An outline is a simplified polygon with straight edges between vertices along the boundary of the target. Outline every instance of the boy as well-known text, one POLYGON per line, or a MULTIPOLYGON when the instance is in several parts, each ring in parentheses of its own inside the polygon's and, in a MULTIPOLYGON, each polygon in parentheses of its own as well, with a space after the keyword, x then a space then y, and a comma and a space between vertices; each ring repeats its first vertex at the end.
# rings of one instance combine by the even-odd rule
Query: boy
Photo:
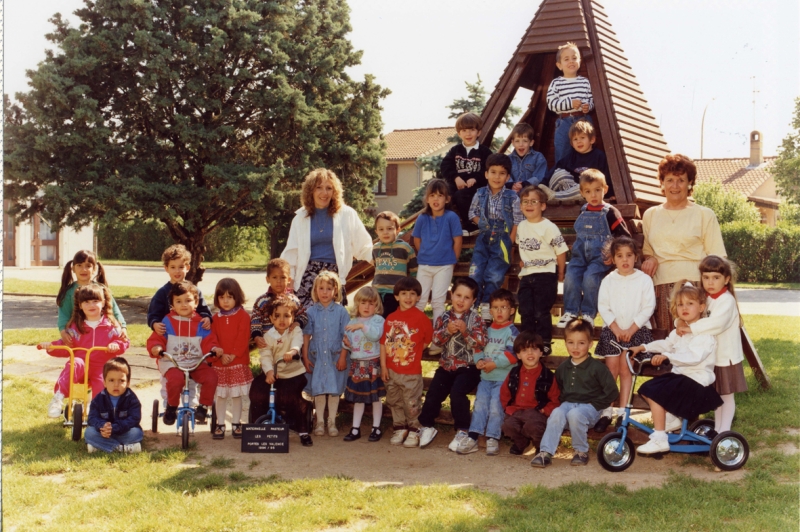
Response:
POLYGON ((473 197, 478 189, 486 185, 486 179, 484 175, 486 160, 492 152, 488 146, 480 145, 478 140, 482 127, 482 119, 474 113, 465 113, 458 117, 455 127, 458 135, 463 142, 452 147, 442 160, 440 168, 442 177, 449 183, 454 210, 460 216, 464 237, 476 233, 477 228, 470 220, 468 213, 473 197))
POLYGON ((375 270, 372 286, 377 290, 380 295, 383 306, 383 318, 387 317, 399 307, 393 293, 394 284, 400 279, 407 276, 416 277, 417 267, 417 260, 415 251, 410 245, 397 237, 400 227, 400 219, 396 214, 390 211, 385 211, 378 214, 375 219, 375 228, 379 241, 373 248, 373 258, 375 270))
POLYGON ((518 192, 528 185, 538 186, 547 175, 547 161, 541 153, 532 149, 534 142, 534 131, 531 125, 526 123, 520 123, 515 126, 511 132, 513 150, 510 156, 512 165, 510 181, 505 185, 512 190, 518 192))
POLYGON ((580 51, 575 43, 568 42, 558 48, 556 66, 564 75, 554 79, 549 86, 546 97, 548 108, 558 114, 554 138, 555 160, 559 161, 570 152, 570 137, 568 133, 571 126, 579 121, 592 121, 588 115, 594 106, 590 84, 587 78, 578 75, 581 63, 580 51))
POLYGON ((579 315, 585 320, 592 323, 597 313, 598 295, 600 283, 610 267, 606 264, 603 249, 607 240, 619 236, 631 236, 619 211, 614 207, 604 202, 603 197, 608 189, 603 174, 591 168, 580 175, 580 190, 587 203, 582 206, 581 213, 574 223, 577 238, 572 248, 572 255, 566 270, 563 293, 564 297, 564 314, 556 325, 561 329, 571 320, 579 315))
POLYGON ((270 316, 270 303, 277 297, 285 295, 295 303, 297 308, 291 330, 300 325, 301 329, 307 324, 307 316, 297 297, 293 293, 289 262, 278 257, 269 261, 266 270, 266 280, 268 284, 268 291, 256 299, 251 315, 250 336, 260 350, 267 346, 263 337, 272 327, 270 316))
POLYGON ((88 453, 100 450, 110 453, 114 451, 129 453, 140 453, 143 434, 140 424, 141 418, 141 404, 136 395, 128 386, 130 381, 130 367, 125 358, 117 357, 106 362, 103 369, 104 390, 94 396, 91 402, 85 433, 88 453))
POLYGON ((500 389, 500 401, 505 411, 505 419, 502 426, 502 432, 511 439, 513 443, 509 451, 513 455, 522 455, 530 442, 539 451, 549 415, 559 404, 560 391, 551 370, 540 364, 541 359, 544 355, 545 344, 539 335, 531 332, 522 331, 514 342, 514 351, 519 361, 511 371, 500 389))
POLYGON ((521 316, 521 330, 538 334, 543 340, 543 352, 545 356, 551 354, 552 327, 551 309, 556 299, 559 282, 563 282, 566 263, 566 253, 569 249, 558 227, 552 222, 542 217, 546 207, 547 196, 544 191, 534 186, 527 186, 520 192, 522 212, 526 219, 517 227, 517 240, 521 262, 519 277, 518 299, 520 303, 519 309, 521 316))
POLYGON ((415 278, 403 277, 394 285, 393 292, 399 304, 398 310, 388 316, 384 324, 384 333, 380 341, 381 376, 386 386, 386 403, 392 411, 394 432, 390 441, 391 445, 402 445, 410 448, 419 446, 419 437, 418 430, 420 426, 418 419, 423 386, 421 359, 424 347, 431 342, 433 334, 431 323, 425 314, 415 307, 422 293, 421 284, 415 278))
POLYGON ((457 454, 469 454, 478 451, 477 437, 486 434, 486 455, 491 456, 499 454, 499 440, 501 436, 501 427, 504 420, 504 410, 500 400, 500 389, 512 366, 517 362, 513 349, 518 332, 512 321, 517 305, 512 293, 504 289, 499 289, 490 296, 491 313, 493 320, 492 325, 487 331, 487 339, 486 346, 475 366, 481 371, 481 379, 477 389, 468 438, 462 440, 457 449, 457 454))
POLYGON ((433 336, 433 345, 442 349, 439 362, 426 396, 419 419, 420 428, 420 447, 424 448, 430 444, 439 432, 433 426, 436 418, 440 413, 442 404, 449 395, 451 408, 456 434, 449 446, 450 450, 455 452, 460 442, 467 438, 470 424, 470 401, 468 396, 480 382, 480 372, 475 365, 476 352, 481 352, 486 344, 486 327, 480 315, 472 307, 479 290, 477 283, 471 278, 459 277, 452 283, 452 308, 436 319, 433 336))
POLYGON ((603 409, 607 408, 619 396, 615 381, 607 367, 600 361, 589 357, 593 336, 593 327, 590 321, 575 319, 568 324, 565 331, 565 343, 571 359, 564 362, 555 371, 555 380, 561 392, 559 397, 560 405, 552 411, 548 419, 538 454, 531 461, 531 466, 543 468, 551 465, 553 456, 558 446, 564 428, 568 423, 575 453, 570 464, 576 466, 588 464, 588 448, 587 431, 597 422, 603 409))
MULTIPOLYGON (((181 365, 191 367, 206 353, 213 351, 218 356, 223 355, 223 349, 219 347, 215 334, 201 326, 202 320, 195 310, 198 306, 199 292, 195 285, 188 281, 182 281, 174 284, 170 293, 170 304, 172 311, 164 318, 165 336, 154 331, 148 339, 146 347, 152 358, 157 358, 159 371, 166 380, 167 404, 162 421, 167 425, 173 425, 177 418, 177 409, 184 384, 184 373, 169 360, 163 358, 162 351, 166 351, 181 365)), ((199 401, 195 415, 195 421, 200 424, 204 424, 215 395, 217 383, 217 372, 207 364, 201 364, 189 374, 190 378, 201 385, 199 401)))
POLYGON ((482 318, 488 322, 492 319, 489 309, 489 296, 502 286, 509 264, 512 246, 516 236, 517 225, 524 220, 520 207, 519 195, 505 187, 511 171, 511 160, 504 154, 491 154, 486 161, 486 177, 488 185, 479 189, 472 201, 469 211, 470 220, 479 227, 479 235, 476 241, 469 272, 469 276, 477 282, 480 289, 479 298, 482 318))
MULTIPOLYGON (((165 270, 169 277, 169 281, 156 292, 149 304, 147 317, 148 325, 157 333, 163 336, 166 329, 162 321, 170 310, 170 291, 175 284, 183 281, 190 268, 191 254, 183 245, 177 244, 169 247, 162 253, 162 261, 165 270)), ((197 289, 198 300, 197 305, 197 313, 202 317, 202 327, 208 331, 211 326, 211 320, 212 314, 199 289, 197 289)))

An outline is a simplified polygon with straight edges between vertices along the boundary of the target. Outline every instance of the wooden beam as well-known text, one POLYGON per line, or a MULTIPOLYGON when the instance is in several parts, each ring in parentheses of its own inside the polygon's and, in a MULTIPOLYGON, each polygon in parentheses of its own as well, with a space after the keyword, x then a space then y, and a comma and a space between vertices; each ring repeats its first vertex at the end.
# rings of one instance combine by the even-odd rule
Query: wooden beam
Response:
POLYGON ((516 55, 514 60, 511 61, 507 67, 506 71, 495 89, 493 94, 482 113, 483 126, 479 140, 480 144, 490 145, 496 129, 500 123, 514 96, 522 73, 529 59, 529 55, 516 55))
POLYGON ((744 327, 740 328, 743 351, 746 358, 754 374, 762 389, 766 390, 770 388, 771 384, 761 360, 752 341, 749 336, 744 327))

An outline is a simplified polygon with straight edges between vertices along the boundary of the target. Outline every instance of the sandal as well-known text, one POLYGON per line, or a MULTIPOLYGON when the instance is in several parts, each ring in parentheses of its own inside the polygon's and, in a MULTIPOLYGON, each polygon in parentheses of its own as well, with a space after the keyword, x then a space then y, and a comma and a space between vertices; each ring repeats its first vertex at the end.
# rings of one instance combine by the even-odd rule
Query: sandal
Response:
POLYGON ((236 423, 238 424, 232 424, 232 434, 233 438, 237 439, 241 439, 242 437, 242 427, 241 423, 236 423))
POLYGON ((225 425, 217 425, 215 429, 212 434, 212 438, 216 440, 219 440, 224 439, 225 435, 225 429, 226 429, 225 425))

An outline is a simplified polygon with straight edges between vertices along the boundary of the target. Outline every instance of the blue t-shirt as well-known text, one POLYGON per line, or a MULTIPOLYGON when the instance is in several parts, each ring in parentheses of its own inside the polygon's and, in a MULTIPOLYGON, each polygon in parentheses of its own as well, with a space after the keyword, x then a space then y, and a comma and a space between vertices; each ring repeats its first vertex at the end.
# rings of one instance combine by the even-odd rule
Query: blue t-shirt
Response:
POLYGON ((315 212, 310 221, 310 232, 311 254, 309 260, 336 264, 336 259, 333 244, 333 219, 328 212, 327 208, 315 209, 315 212))
POLYGON ((114 396, 109 393, 108 395, 112 404, 114 408, 116 408, 121 396, 114 396))
POLYGON ((453 238, 462 236, 462 229, 458 215, 452 211, 446 210, 442 216, 435 218, 427 214, 421 214, 417 219, 413 232, 413 237, 421 239, 420 247, 417 257, 418 265, 439 266, 454 264, 458 261, 453 249, 453 238))

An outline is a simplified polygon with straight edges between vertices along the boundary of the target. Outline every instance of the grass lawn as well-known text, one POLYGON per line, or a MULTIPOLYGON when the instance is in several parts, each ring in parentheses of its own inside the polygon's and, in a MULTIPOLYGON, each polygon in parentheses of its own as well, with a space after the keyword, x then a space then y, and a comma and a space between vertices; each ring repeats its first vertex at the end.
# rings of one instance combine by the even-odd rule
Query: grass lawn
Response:
POLYGON ((800 283, 782 282, 784 283, 753 283, 741 282, 736 284, 736 288, 759 289, 769 289, 792 290, 800 290, 800 283))
MULTIPOLYGON (((551 530, 797 530, 799 455, 783 453, 781 447, 800 444, 800 366, 800 318, 744 316, 773 384, 772 390, 761 392, 747 368, 750 392, 737 395, 736 428, 745 434, 753 451, 742 482, 705 482, 675 472, 664 485, 631 491, 625 485, 625 473, 619 473, 619 483, 596 485, 578 481, 553 490, 531 485, 520 488, 515 495, 505 497, 475 489, 435 485, 419 485, 403 487, 371 485, 343 476, 291 481, 274 476, 256 477, 247 466, 234 466, 232 460, 219 457, 210 459, 195 451, 183 452, 178 447, 135 455, 86 454, 84 445, 69 441, 66 430, 43 416, 47 383, 5 376, 3 404, 3 518, 8 530, 58 530, 97 527, 109 530, 157 530, 173 529, 216 530, 422 530, 436 529, 465 531, 546 529, 551 530)), ((687 463, 708 458, 687 457, 687 463)))
MULTIPOLYGON (((254 256, 246 261, 224 262, 210 262, 206 261, 202 263, 202 266, 208 269, 236 270, 257 271, 265 271, 269 258, 265 255, 254 256)), ((101 259, 103 265, 127 266, 144 267, 163 268, 163 264, 159 261, 141 261, 113 260, 101 259)))
MULTIPOLYGON (((57 282, 32 281, 9 278, 5 278, 3 284, 3 289, 5 293, 14 293, 56 296, 58 293, 61 285, 57 282)), ((142 287, 135 287, 116 285, 112 285, 111 288, 115 299, 146 297, 151 297, 154 292, 154 288, 142 287)))

